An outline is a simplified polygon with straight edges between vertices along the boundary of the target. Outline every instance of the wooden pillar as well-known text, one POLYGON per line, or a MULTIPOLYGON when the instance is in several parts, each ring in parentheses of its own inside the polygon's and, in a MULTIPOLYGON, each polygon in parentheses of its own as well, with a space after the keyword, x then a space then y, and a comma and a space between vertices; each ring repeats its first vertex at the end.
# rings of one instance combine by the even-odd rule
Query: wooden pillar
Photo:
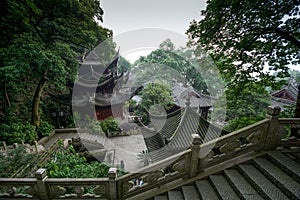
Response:
POLYGON ((35 176, 37 180, 37 192, 40 200, 47 200, 51 199, 49 198, 47 189, 45 183, 46 178, 47 180, 47 174, 46 169, 42 168, 41 168, 36 171, 35 176))

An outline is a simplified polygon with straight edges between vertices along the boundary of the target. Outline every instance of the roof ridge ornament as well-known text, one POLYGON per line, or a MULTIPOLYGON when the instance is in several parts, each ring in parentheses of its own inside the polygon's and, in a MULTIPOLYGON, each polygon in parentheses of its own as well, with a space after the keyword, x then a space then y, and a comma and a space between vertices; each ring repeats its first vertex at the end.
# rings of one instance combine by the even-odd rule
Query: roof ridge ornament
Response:
POLYGON ((192 92, 190 91, 188 91, 188 95, 186 97, 186 102, 185 103, 187 108, 189 108, 191 103, 190 100, 192 96, 192 92))

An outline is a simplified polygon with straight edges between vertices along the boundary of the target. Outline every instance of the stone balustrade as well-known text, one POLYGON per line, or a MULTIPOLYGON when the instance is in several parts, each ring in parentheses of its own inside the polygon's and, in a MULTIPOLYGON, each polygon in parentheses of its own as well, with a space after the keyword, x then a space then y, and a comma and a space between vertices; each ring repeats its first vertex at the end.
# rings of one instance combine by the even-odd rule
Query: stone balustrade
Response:
POLYGON ((266 119, 244 128, 226 135, 202 144, 201 143, 198 135, 193 135, 194 140, 189 149, 178 154, 144 168, 134 173, 130 173, 121 177, 117 177, 117 172, 115 168, 110 169, 108 178, 87 178, 83 179, 57 178, 48 178, 45 169, 39 169, 36 173, 35 178, 18 178, 12 179, 0 178, 0 199, 41 199, 45 200, 62 199, 144 199, 161 193, 188 183, 250 159, 262 154, 266 151, 273 149, 279 146, 288 147, 295 146, 299 146, 300 140, 288 138, 291 128, 300 128, 300 118, 286 119, 278 118, 280 110, 278 107, 269 107, 266 119))

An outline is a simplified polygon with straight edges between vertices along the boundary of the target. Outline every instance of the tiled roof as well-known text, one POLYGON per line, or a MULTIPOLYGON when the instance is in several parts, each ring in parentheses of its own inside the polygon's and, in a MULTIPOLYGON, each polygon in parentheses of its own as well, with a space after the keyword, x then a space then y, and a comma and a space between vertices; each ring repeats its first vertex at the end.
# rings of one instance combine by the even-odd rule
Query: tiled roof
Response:
POLYGON ((157 138, 159 134, 160 137, 166 136, 169 140, 168 144, 160 148, 153 149, 151 145, 151 151, 149 148, 149 154, 152 160, 152 162, 156 162, 164 159, 170 156, 185 150, 189 148, 189 147, 192 142, 192 134, 198 133, 202 142, 206 142, 218 137, 224 133, 220 128, 211 124, 207 121, 200 115, 190 107, 186 107, 181 114, 181 112, 178 113, 182 115, 179 119, 178 114, 171 117, 168 119, 174 124, 166 124, 163 128, 160 133, 153 131, 153 136, 148 137, 145 140, 147 147, 151 140, 154 142, 157 138), (180 120, 178 124, 178 119, 180 120), (170 130, 167 129, 170 128, 170 130))
POLYGON ((284 87, 280 90, 278 90, 272 93, 271 95, 272 97, 276 97, 281 98, 282 93, 286 93, 286 97, 287 96, 292 99, 289 100, 295 101, 297 100, 298 88, 296 87, 296 83, 295 83, 292 81, 290 81, 288 85, 284 87))
POLYGON ((214 100, 215 99, 207 95, 201 93, 195 90, 194 88, 190 87, 186 87, 179 85, 177 85, 173 87, 172 91, 172 95, 174 99, 174 101, 177 106, 182 108, 186 106, 185 103, 188 97, 190 100, 190 107, 194 108, 203 107, 211 107, 213 103, 214 100))
POLYGON ((155 130, 160 133, 163 138, 165 137, 165 138, 169 140, 173 135, 177 128, 181 120, 181 117, 184 111, 184 109, 178 109, 173 112, 169 114, 165 115, 154 115, 150 113, 151 123, 155 130))

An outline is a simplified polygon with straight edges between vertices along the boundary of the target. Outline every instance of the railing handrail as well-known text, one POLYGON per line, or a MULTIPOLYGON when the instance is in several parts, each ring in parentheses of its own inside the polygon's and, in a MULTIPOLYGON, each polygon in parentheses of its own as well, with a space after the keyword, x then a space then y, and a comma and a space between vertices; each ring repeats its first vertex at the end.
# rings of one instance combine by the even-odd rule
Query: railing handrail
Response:
POLYGON ((179 153, 169 157, 169 158, 162 160, 153 164, 151 164, 136 171, 137 172, 127 174, 116 178, 117 181, 122 181, 124 179, 130 179, 134 178, 137 174, 142 174, 159 169, 161 169, 162 165, 163 167, 167 166, 165 164, 169 163, 173 161, 174 161, 180 157, 190 153, 191 151, 191 149, 190 149, 183 151, 179 153))
POLYGON ((270 120, 269 119, 265 119, 263 120, 262 120, 253 124, 247 126, 241 129, 234 131, 230 133, 214 139, 204 143, 200 145, 201 148, 222 142, 224 143, 228 140, 235 138, 240 135, 246 135, 247 133, 260 128, 265 125, 269 123, 270 120))
POLYGON ((300 118, 280 118, 278 119, 280 124, 288 123, 289 124, 293 124, 298 122, 299 123, 300 122, 300 118))
POLYGON ((202 173, 202 167, 216 167, 227 159, 235 155, 243 156, 247 154, 251 159, 251 155, 257 155, 269 149, 274 148, 279 144, 282 138, 275 136, 281 136, 281 129, 287 125, 291 127, 300 127, 300 118, 278 118, 278 108, 270 109, 269 116, 265 119, 236 131, 212 140, 202 144, 199 143, 195 137, 190 149, 181 152, 166 159, 142 168, 135 172, 124 175, 120 177, 116 177, 116 170, 106 178, 48 178, 46 175, 33 178, 0 178, 0 183, 4 186, 12 186, 10 185, 22 186, 26 185, 35 188, 41 183, 45 184, 45 187, 68 186, 68 185, 77 187, 93 185, 104 185, 106 195, 108 199, 115 199, 115 197, 121 199, 134 197, 137 195, 143 196, 147 190, 147 189, 159 191, 169 189, 167 188, 159 189, 162 184, 168 183, 168 181, 174 181, 175 178, 185 178, 185 182, 193 177, 195 178, 195 170, 191 173, 189 172, 197 168, 196 173, 202 173), (150 177, 155 170, 158 171, 165 167, 183 162, 184 171, 176 171, 169 174, 163 174, 153 181, 147 183, 141 187, 132 188, 130 187, 128 191, 128 183, 134 179, 140 177, 150 177), (222 154, 223 151, 215 157, 209 156, 202 158, 198 156, 200 151, 212 145, 216 148, 220 149, 232 142, 239 142, 241 137, 245 138, 254 135, 254 137, 259 136, 259 142, 250 140, 250 144, 229 146, 229 153, 222 154), (249 152, 254 152, 253 154, 249 155, 249 152), (209 157, 210 160, 205 161, 209 157))

